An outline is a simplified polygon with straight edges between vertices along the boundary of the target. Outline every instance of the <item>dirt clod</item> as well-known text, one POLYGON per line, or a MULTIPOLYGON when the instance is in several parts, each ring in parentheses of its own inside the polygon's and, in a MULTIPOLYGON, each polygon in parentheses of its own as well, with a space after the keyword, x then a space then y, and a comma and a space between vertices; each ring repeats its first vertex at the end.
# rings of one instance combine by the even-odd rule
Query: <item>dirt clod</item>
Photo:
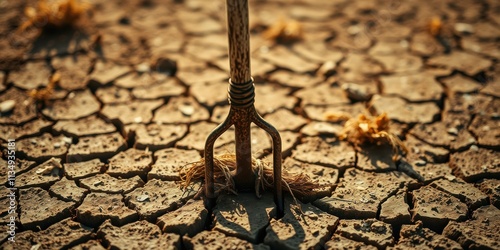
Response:
POLYGON ((123 225, 137 220, 138 216, 137 212, 126 207, 123 201, 123 196, 119 194, 93 193, 89 193, 85 198, 81 205, 76 209, 77 213, 77 217, 79 221, 85 221, 85 224, 89 226, 96 227, 108 219, 115 225, 123 225))
POLYGON ((165 214, 159 217, 156 224, 160 227, 163 232, 171 233, 175 233, 181 235, 187 235, 190 237, 192 237, 199 233, 203 230, 208 216, 208 212, 204 206, 203 201, 199 200, 187 202, 187 204, 176 210, 165 214))
POLYGON ((70 210, 74 204, 73 202, 67 202, 59 200, 50 196, 48 192, 40 188, 34 187, 36 188, 22 189, 19 193, 19 204, 22 208, 20 215, 20 221, 24 228, 32 230, 43 229, 61 220, 70 216, 70 210))
POLYGON ((347 238, 348 238, 381 248, 385 248, 394 244, 394 239, 392 235, 392 227, 391 225, 375 219, 368 219, 364 220, 341 220, 339 224, 335 233, 347 238))
POLYGON ((467 206, 458 199, 446 193, 429 186, 425 186, 412 192, 414 207, 412 215, 412 220, 414 221, 421 220, 425 227, 431 228, 433 230, 439 232, 444 228, 449 221, 464 221, 467 217, 467 206))
POLYGON ((174 250, 180 248, 180 236, 175 234, 162 234, 158 226, 143 220, 134 222, 121 227, 117 227, 112 224, 111 221, 107 220, 99 228, 97 235, 103 239, 104 245, 111 249, 159 249, 174 250))
POLYGON ((154 179, 147 182, 144 187, 138 188, 126 195, 126 199, 130 206, 138 212, 141 217, 150 220, 156 219, 156 217, 160 216, 170 211, 172 211, 185 203, 186 201, 194 196, 198 190, 195 186, 188 189, 182 190, 179 185, 174 182, 168 181, 163 181, 154 179), (146 200, 138 201, 138 197, 142 196, 146 194, 149 198, 146 200))
POLYGON ((286 204, 287 209, 285 212, 285 216, 278 220, 273 218, 266 230, 266 235, 264 239, 264 243, 278 249, 319 249, 328 239, 339 219, 335 216, 321 211, 317 208, 313 206, 300 203, 298 204, 304 213, 298 213, 297 209, 290 208, 290 202, 286 204))

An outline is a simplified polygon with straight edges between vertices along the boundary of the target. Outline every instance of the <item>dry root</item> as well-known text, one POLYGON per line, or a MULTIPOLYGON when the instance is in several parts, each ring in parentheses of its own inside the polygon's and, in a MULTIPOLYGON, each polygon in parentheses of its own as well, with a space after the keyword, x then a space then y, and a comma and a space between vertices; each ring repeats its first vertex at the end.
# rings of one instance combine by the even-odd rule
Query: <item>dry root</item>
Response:
POLYGON ((263 37, 266 39, 275 41, 279 43, 291 43, 303 39, 303 29, 301 24, 297 21, 290 21, 280 18, 278 21, 263 32, 263 37))
POLYGON ((76 27, 80 25, 85 13, 90 9, 90 4, 85 3, 81 3, 76 0, 66 0, 52 1, 49 3, 45 0, 39 0, 38 3, 37 8, 29 7, 25 8, 25 16, 29 19, 21 24, 17 31, 22 32, 31 27, 42 28, 56 28, 56 29, 68 27, 76 27))
MULTIPOLYGON (((235 184, 230 173, 236 169, 236 156, 233 154, 224 154, 214 157, 214 175, 216 192, 227 191, 236 194, 235 184)), ((282 185, 287 188, 284 190, 290 192, 292 196, 305 197, 309 197, 315 195, 315 191, 323 186, 313 182, 307 175, 301 173, 294 175, 282 170, 282 185)), ((260 191, 273 188, 274 176, 272 167, 269 163, 253 158, 252 161, 252 165, 256 178, 256 195, 260 197, 260 191)), ((180 174, 182 182, 182 186, 185 188, 189 186, 194 182, 201 181, 205 179, 205 159, 200 159, 202 160, 193 163, 188 167, 182 168, 180 174)))
POLYGON ((33 89, 28 92, 28 94, 32 102, 36 102, 39 103, 43 101, 45 105, 47 105, 53 94, 54 89, 56 85, 60 80, 61 76, 58 72, 56 72, 50 77, 48 85, 44 88, 40 89, 33 89))
POLYGON ((395 158, 399 153, 400 149, 406 153, 407 149, 398 137, 390 132, 390 121, 386 113, 383 113, 373 119, 371 119, 362 114, 355 118, 349 119, 344 125, 344 127, 339 137, 340 139, 345 140, 357 146, 367 143, 373 144, 388 143, 392 146, 395 158))

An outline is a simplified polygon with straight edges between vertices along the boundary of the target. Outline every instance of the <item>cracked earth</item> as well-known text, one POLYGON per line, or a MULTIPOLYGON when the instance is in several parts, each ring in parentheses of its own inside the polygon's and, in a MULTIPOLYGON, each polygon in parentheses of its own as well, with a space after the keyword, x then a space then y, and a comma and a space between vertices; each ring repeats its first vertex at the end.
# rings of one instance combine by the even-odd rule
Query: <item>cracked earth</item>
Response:
MULTIPOLYGON (((200 185, 184 191, 179 186, 179 169, 202 158, 206 135, 226 116, 229 107, 226 94, 229 65, 227 55, 226 15, 224 1, 172 0, 92 1, 91 29, 86 33, 68 30, 39 35, 34 28, 18 34, 14 30, 22 23, 24 7, 35 6, 36 1, 0 1, 0 107, 1 175, 0 248, 5 249, 426 249, 500 249, 500 2, 492 0, 469 1, 390 1, 250 0, 250 14, 252 74, 256 82, 256 110, 279 130, 283 141, 283 166, 287 171, 306 174, 324 186, 315 197, 300 201, 302 212, 289 207, 294 201, 287 195, 285 217, 278 219, 272 217, 274 204, 270 193, 259 199, 249 193, 219 196, 216 207, 210 213, 196 196, 200 185), (385 112, 390 117, 392 132, 402 139, 410 152, 393 161, 391 147, 368 145, 357 147, 337 139, 346 118, 365 114, 378 115, 385 112), (280 19, 299 21, 303 28, 303 39, 287 46, 264 39, 262 33, 280 19), (16 141, 15 213, 9 213, 8 150, 10 138, 16 141), (46 87, 54 73, 62 77, 47 102, 30 102, 29 90, 46 87), (12 215, 16 219, 15 242, 8 241, 7 227, 12 215), (437 18, 441 23, 439 35, 433 35, 429 30, 437 18)), ((271 152, 270 140, 261 129, 252 128, 252 154, 266 160, 271 152)), ((229 131, 216 142, 216 153, 234 152, 234 135, 229 131)))

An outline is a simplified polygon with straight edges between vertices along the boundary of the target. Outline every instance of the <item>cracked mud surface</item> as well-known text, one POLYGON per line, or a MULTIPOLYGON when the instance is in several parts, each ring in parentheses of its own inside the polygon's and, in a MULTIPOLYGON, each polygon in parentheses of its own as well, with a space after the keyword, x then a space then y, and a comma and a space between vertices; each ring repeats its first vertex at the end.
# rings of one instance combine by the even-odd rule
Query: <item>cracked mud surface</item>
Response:
MULTIPOLYGON (((0 122, 1 172, 0 221, 4 230, 12 215, 16 222, 16 243, 9 242, 5 229, 0 237, 0 248, 7 249, 412 249, 500 249, 500 48, 500 4, 495 0, 468 1, 348 1, 294 0, 250 1, 251 61, 256 90, 256 108, 263 117, 279 129, 283 143, 283 168, 287 171, 305 174, 325 186, 300 202, 301 213, 290 196, 286 196, 286 215, 280 219, 274 218, 272 194, 266 193, 260 200, 252 194, 221 195, 213 211, 208 211, 197 197, 199 185, 183 191, 179 185, 179 169, 202 158, 206 135, 225 118, 229 108, 226 95, 229 66, 227 55, 226 15, 223 1, 185 0, 181 1, 133 0, 124 4, 119 1, 92 1, 91 27, 87 34, 67 30, 36 35, 34 30, 16 34, 15 30, 23 20, 24 7, 35 6, 36 1, 10 1, 0 4, 0 122), (391 147, 370 145, 358 147, 337 139, 347 118, 365 114, 378 115, 385 111, 391 120, 392 131, 407 145, 408 154, 393 161, 391 147), (286 45, 265 40, 262 32, 281 18, 301 22, 304 35, 302 40, 286 45), (8 148, 8 139, 16 139, 15 211, 9 213, 8 148), (62 77, 47 102, 30 102, 29 90, 46 87, 57 72, 62 77), (430 25, 437 16, 441 21, 439 36, 431 35, 430 25), (91 45, 99 32, 99 43, 91 45)), ((253 156, 270 160, 271 146, 268 136, 256 127, 251 127, 253 156)), ((230 130, 215 142, 215 153, 234 152, 234 130, 230 130)))

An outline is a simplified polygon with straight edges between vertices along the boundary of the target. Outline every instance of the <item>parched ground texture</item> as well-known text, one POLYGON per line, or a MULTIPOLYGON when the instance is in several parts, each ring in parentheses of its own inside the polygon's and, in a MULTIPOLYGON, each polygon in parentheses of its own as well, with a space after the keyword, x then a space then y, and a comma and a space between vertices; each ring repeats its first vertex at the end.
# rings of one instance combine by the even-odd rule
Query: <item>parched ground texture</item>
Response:
MULTIPOLYGON (((37 5, 35 1, 0 1, 0 137, 2 153, 0 231, 0 248, 5 249, 411 249, 500 249, 500 2, 494 0, 456 1, 271 0, 250 0, 252 74, 256 82, 256 108, 263 117, 279 129, 283 140, 284 168, 291 172, 303 172, 326 187, 307 203, 301 203, 302 212, 289 206, 294 202, 288 197, 285 217, 276 220, 272 215, 273 199, 269 193, 258 199, 253 194, 221 195, 211 214, 195 196, 200 186, 185 191, 179 188, 179 170, 188 163, 201 159, 206 136, 228 114, 227 91, 228 72, 225 1, 174 0, 92 1, 93 8, 86 32, 67 30, 39 34, 32 28, 20 33, 14 31, 24 20, 24 7, 37 5), (385 111, 391 120, 393 132, 403 140, 410 152, 393 162, 391 147, 367 145, 358 148, 336 139, 346 118, 364 114, 378 115, 385 111), (264 39, 262 33, 281 19, 301 22, 304 39, 291 44, 280 44, 264 39), (61 79, 46 103, 29 101, 28 91, 46 86, 53 74, 60 74, 61 79), (16 139, 15 191, 11 192, 7 169, 9 139, 16 139), (15 221, 15 243, 8 240, 11 215, 15 221), (9 213, 9 204, 15 204, 15 213, 9 213)), ((272 150, 269 139, 262 130, 252 127, 252 149, 255 156, 266 159, 272 150)), ((230 130, 216 142, 216 153, 234 152, 234 135, 230 130)))

